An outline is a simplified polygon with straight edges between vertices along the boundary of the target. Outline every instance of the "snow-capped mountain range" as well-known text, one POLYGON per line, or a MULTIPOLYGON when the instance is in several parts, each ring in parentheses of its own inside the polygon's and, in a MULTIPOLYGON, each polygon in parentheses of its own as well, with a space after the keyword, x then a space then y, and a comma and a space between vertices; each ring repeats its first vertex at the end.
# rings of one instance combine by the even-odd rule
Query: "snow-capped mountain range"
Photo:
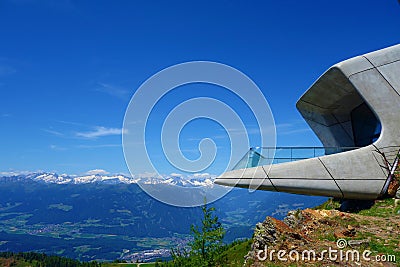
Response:
POLYGON ((131 177, 120 174, 93 174, 78 176, 80 175, 73 175, 61 174, 46 172, 33 172, 31 173, 16 173, 0 174, 0 181, 25 180, 30 180, 38 182, 57 184, 88 184, 92 183, 111 184, 155 184, 176 185, 186 187, 213 186, 213 178, 211 177, 196 176, 190 177, 179 176, 157 177, 150 176, 146 177, 131 177))

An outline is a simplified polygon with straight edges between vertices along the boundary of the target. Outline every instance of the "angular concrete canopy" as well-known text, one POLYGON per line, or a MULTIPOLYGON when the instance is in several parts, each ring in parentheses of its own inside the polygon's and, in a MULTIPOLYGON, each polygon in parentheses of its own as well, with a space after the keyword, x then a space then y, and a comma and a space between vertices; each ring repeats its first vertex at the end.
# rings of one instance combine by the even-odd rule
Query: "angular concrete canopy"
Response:
POLYGON ((303 117, 324 145, 326 151, 323 156, 290 162, 232 170, 223 174, 216 179, 215 183, 223 185, 300 194, 328 196, 350 199, 375 199, 386 193, 393 169, 397 166, 397 156, 400 146, 400 116, 398 112, 400 105, 400 44, 391 47, 346 60, 331 67, 311 86, 299 100, 296 106, 303 117), (353 147, 348 149, 340 147, 353 147))

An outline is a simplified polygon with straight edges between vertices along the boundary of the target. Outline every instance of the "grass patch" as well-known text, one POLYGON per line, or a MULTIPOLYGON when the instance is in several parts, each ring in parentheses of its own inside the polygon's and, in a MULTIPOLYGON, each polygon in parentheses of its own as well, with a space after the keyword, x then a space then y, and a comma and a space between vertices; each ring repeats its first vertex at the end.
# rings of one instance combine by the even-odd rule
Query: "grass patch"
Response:
POLYGON ((374 205, 369 209, 362 210, 357 213, 358 214, 366 216, 389 217, 395 215, 397 215, 400 210, 400 206, 399 206, 395 208, 394 203, 394 199, 392 198, 387 198, 389 199, 377 200, 376 200, 374 205))
POLYGON ((313 209, 318 210, 324 209, 325 210, 330 210, 337 209, 341 206, 340 205, 339 201, 332 199, 334 198, 329 198, 328 200, 320 205, 313 208, 313 209))
POLYGON ((156 266, 155 263, 142 263, 138 264, 136 263, 103 263, 102 266, 105 267, 138 267, 136 266, 145 267, 152 267, 156 266))
POLYGON ((244 256, 249 252, 251 248, 252 240, 250 239, 251 240, 240 241, 236 244, 227 248, 222 254, 221 252, 220 258, 224 258, 227 260, 225 265, 223 266, 243 266, 244 262, 244 256))

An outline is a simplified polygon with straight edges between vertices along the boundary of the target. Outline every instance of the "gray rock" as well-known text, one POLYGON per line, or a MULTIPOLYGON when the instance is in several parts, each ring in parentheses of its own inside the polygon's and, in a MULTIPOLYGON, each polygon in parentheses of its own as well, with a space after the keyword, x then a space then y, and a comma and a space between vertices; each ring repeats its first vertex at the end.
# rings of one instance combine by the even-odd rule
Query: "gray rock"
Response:
POLYGON ((290 210, 287 215, 284 219, 284 223, 285 223, 291 228, 295 228, 302 223, 304 218, 302 213, 301 210, 290 210))
POLYGON ((364 244, 367 244, 368 245, 370 241, 370 239, 366 239, 362 240, 350 240, 348 241, 348 245, 353 248, 356 247, 360 246, 364 244))
POLYGON ((259 250, 264 250, 265 246, 269 246, 273 244, 277 241, 277 232, 275 226, 272 221, 270 217, 267 217, 265 221, 261 223, 257 223, 255 229, 253 237, 253 242, 251 248, 251 249, 245 257, 245 262, 246 262, 250 259, 255 259, 256 255, 259 250))
POLYGON ((395 197, 395 198, 400 199, 400 186, 397 190, 395 197))

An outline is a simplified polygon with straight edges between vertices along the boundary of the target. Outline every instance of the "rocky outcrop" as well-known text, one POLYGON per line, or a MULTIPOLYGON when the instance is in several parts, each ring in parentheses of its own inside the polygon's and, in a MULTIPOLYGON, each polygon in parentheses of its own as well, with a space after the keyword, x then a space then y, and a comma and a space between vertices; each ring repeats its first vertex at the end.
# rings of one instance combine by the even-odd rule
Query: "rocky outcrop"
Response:
MULTIPOLYGON (((400 215, 394 215, 390 218, 367 216, 347 213, 336 210, 322 210, 307 209, 303 210, 290 211, 283 221, 268 216, 265 221, 256 225, 251 249, 245 257, 245 266, 293 266, 314 266, 315 264, 323 266, 365 266, 378 266, 374 257, 380 253, 369 247, 371 243, 375 247, 379 245, 393 247, 394 254, 400 254, 400 215), (359 255, 370 248, 372 255, 369 260, 361 258, 357 260, 340 259, 339 254, 336 259, 328 256, 326 251, 331 250, 341 251, 343 255, 350 254, 355 250, 359 250, 359 255), (309 257, 310 251, 315 252, 315 257, 313 254, 309 257), (306 258, 302 258, 304 251, 306 258), (279 251, 283 251, 279 257, 279 251)), ((383 266, 396 266, 395 262, 385 262, 383 266)), ((394 202, 390 205, 394 206, 394 202)))

